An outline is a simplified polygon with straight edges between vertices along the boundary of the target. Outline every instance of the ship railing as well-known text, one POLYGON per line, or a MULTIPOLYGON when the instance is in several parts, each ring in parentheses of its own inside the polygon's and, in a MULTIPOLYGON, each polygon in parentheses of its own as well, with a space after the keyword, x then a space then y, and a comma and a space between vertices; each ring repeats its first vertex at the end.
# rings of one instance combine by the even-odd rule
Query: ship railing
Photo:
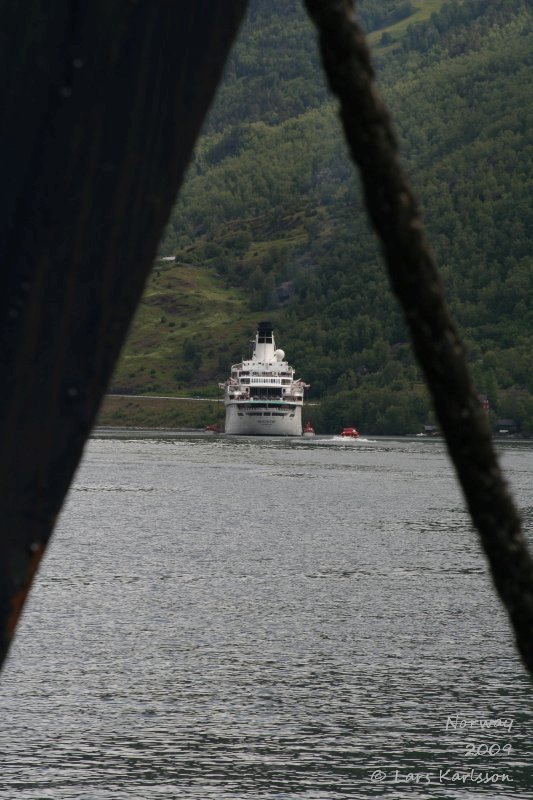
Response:
POLYGON ((259 401, 263 402, 268 401, 279 402, 284 399, 284 397, 278 396, 279 397, 275 397, 268 395, 255 395, 249 398, 254 401, 259 401))

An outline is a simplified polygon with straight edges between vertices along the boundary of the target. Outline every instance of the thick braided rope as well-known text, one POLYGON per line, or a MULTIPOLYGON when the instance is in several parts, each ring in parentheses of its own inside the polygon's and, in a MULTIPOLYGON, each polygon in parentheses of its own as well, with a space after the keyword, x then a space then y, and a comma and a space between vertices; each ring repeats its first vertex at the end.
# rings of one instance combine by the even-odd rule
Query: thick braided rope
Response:
POLYGON ((438 419, 483 548, 487 556, 496 588, 513 624, 518 649, 527 668, 533 675, 533 563, 521 530, 520 520, 498 464, 485 414, 481 408, 467 366, 463 347, 445 300, 438 270, 425 238, 415 200, 400 164, 396 139, 389 114, 376 89, 370 55, 364 34, 357 22, 353 2, 349 0, 304 0, 308 12, 318 28, 323 64, 332 90, 340 100, 340 115, 351 154, 360 171, 368 213, 381 242, 391 285, 402 306, 416 356, 425 375, 438 419))

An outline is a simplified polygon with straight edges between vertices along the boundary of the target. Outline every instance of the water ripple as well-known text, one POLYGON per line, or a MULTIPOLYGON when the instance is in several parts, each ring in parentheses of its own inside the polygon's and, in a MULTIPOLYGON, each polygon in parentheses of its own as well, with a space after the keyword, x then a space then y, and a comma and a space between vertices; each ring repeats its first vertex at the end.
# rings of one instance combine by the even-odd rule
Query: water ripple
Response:
MULTIPOLYGON (((530 687, 516 655, 506 616, 501 609, 440 442, 368 442, 360 447, 317 447, 300 442, 186 438, 167 440, 92 441, 31 599, 2 680, 0 751, 2 800, 221 799, 277 800, 393 797, 468 800, 483 796, 519 800, 530 797, 533 714, 530 687), (446 770, 466 775, 473 769, 510 776, 514 782, 484 785, 438 778, 446 770), (454 718, 473 721, 513 719, 512 730, 449 727, 454 718), (371 779, 377 770, 386 775, 383 782, 371 779)), ((533 447, 504 450, 504 459, 527 520, 531 518, 533 447)))

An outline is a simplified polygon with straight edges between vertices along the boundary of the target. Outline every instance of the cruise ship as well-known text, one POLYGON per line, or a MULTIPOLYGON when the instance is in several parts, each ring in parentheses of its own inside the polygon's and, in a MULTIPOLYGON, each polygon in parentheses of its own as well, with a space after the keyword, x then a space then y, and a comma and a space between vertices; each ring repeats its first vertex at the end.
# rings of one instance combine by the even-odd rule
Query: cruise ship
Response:
POLYGON ((232 365, 230 378, 218 385, 224 390, 224 401, 226 413, 225 424, 225 433, 235 435, 302 436, 302 412, 304 392, 310 386, 301 380, 295 380, 294 376, 295 370, 285 360, 285 351, 276 348, 272 323, 264 321, 258 324, 251 358, 232 365))

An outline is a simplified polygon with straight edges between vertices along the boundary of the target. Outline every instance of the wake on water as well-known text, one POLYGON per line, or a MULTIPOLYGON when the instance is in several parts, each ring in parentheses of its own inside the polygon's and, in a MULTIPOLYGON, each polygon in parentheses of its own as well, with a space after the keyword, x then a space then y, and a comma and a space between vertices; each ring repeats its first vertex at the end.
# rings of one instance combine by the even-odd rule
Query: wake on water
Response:
MULTIPOLYGON (((343 437, 339 435, 329 437, 303 438, 304 441, 309 444, 323 446, 336 446, 340 445, 347 446, 356 446, 367 443, 375 443, 376 440, 372 440, 360 437, 356 438, 343 437)), ((297 441, 301 442, 302 438, 297 441)))

